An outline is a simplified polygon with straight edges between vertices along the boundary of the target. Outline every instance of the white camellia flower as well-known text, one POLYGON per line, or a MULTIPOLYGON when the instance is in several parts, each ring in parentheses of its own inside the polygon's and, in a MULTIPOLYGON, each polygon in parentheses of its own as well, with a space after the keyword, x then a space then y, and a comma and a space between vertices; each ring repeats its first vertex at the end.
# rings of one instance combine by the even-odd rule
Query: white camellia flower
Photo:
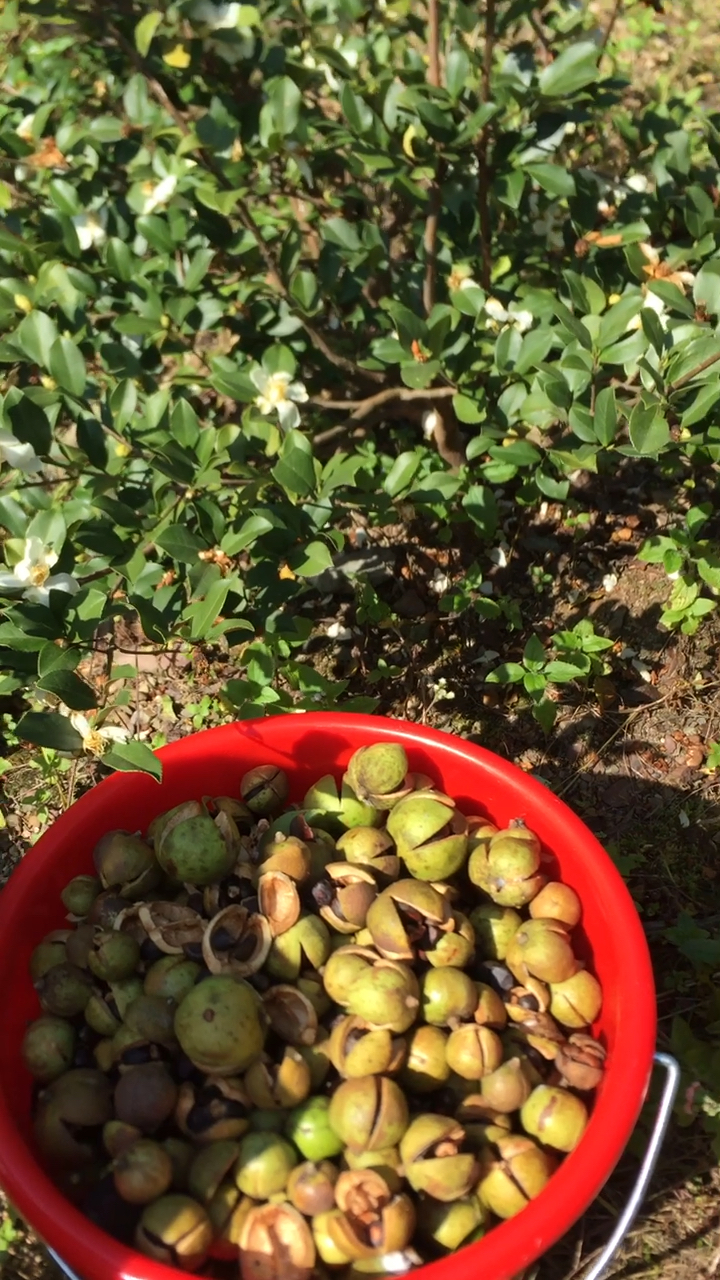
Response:
POLYGON ((436 428, 440 425, 441 421, 440 416, 435 409, 424 412, 422 420, 422 427, 423 435, 426 440, 430 440, 434 439, 436 428))
POLYGON ((19 470, 26 474, 37 473, 41 468, 42 464, 30 444, 19 441, 12 432, 0 427, 0 464, 6 462, 10 468, 19 470))
POLYGON ((291 374, 281 371, 269 375, 261 366, 252 370, 250 377, 260 393, 255 400, 255 404, 264 416, 277 412, 282 430, 289 430, 297 427, 301 419, 297 404, 308 401, 308 393, 303 383, 291 381, 291 374))
POLYGON ((16 129, 16 133, 21 139, 29 144, 33 144, 35 140, 33 134, 33 127, 36 113, 34 112, 23 117, 16 129))
MULTIPOLYGON (((655 312, 663 329, 667 328, 668 319, 667 310, 664 302, 657 294, 647 291, 643 299, 643 309, 648 309, 655 312)), ((638 314, 630 320, 627 326, 628 330, 636 331, 642 329, 642 324, 641 313, 638 314)))
POLYGON ((51 570, 59 558, 57 554, 45 546, 40 538, 30 537, 25 542, 23 557, 11 571, 0 572, 0 590, 22 590, 24 599, 41 604, 48 604, 51 589, 74 594, 80 589, 80 585, 74 577, 64 573, 51 575, 51 570))
POLYGON ((143 196, 142 214, 146 215, 151 213, 164 204, 170 199, 177 186, 177 177, 169 174, 157 183, 149 182, 143 184, 142 188, 143 196))
POLYGON ((71 220, 75 228, 81 250, 85 253, 92 248, 96 248, 102 246, 107 238, 106 229, 108 215, 106 209, 102 208, 94 212, 88 212, 73 216, 71 220))
POLYGON ((70 723, 82 737, 83 750, 92 756, 101 757, 109 749, 112 743, 123 743, 128 741, 129 735, 126 730, 118 726, 105 725, 98 727, 84 715, 78 712, 73 712, 70 716, 70 723))
POLYGON ((189 13, 192 19, 205 25, 212 30, 231 30, 237 28, 241 5, 235 2, 217 4, 210 0, 198 0, 189 13))
POLYGON ((509 326, 515 328, 522 334, 532 327, 534 318, 531 312, 517 308, 512 302, 506 310, 497 298, 489 297, 485 300, 484 309, 488 318, 488 328, 496 331, 502 327, 509 326))

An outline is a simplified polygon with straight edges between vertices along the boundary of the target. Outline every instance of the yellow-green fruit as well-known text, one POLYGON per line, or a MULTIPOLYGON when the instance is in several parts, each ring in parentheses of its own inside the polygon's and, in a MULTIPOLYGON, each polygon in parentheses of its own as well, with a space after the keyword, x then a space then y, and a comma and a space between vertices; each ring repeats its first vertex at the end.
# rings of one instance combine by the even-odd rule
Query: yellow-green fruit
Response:
POLYGON ((535 1137, 545 1145, 565 1153, 572 1152, 581 1140, 588 1122, 588 1113, 585 1104, 576 1096, 564 1088, 538 1084, 522 1107, 520 1117, 522 1127, 531 1137, 535 1137))
POLYGON ((599 1015, 602 1005, 602 989, 597 979, 586 970, 580 970, 564 982, 550 986, 550 1012, 563 1026, 575 1029, 580 1029, 593 1023, 599 1015))
POLYGON ((257 998, 251 987, 230 977, 220 975, 209 978, 197 985, 184 997, 175 1014, 174 1025, 175 1033, 183 1051, 198 1068, 210 1074, 233 1075, 246 1069, 260 1054, 264 1046, 265 1032, 261 1023, 257 998))

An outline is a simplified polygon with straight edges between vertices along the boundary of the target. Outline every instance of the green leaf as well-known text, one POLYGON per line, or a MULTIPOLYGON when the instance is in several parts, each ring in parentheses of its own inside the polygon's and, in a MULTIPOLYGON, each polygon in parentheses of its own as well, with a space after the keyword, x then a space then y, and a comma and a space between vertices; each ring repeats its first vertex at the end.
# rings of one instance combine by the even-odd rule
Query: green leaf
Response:
POLYGON ((200 538, 181 523, 167 526, 155 539, 156 545, 166 552, 174 559, 182 563, 195 563, 198 558, 198 552, 205 549, 206 545, 200 538))
POLYGON ((561 166, 547 162, 524 164, 523 169, 532 180, 536 182, 549 194, 556 197, 573 197, 576 193, 576 187, 575 180, 571 172, 561 166))
POLYGON ((693 296, 696 306, 703 306, 709 314, 720 315, 720 262, 711 261, 705 263, 696 276, 693 289, 693 296))
POLYGON ((638 315, 642 308, 643 302, 642 296, 638 292, 623 296, 617 303, 613 304, 601 318, 598 332, 597 343, 599 349, 603 350, 609 347, 627 332, 630 322, 638 315))
POLYGON ((643 456, 655 456, 670 442, 670 431, 666 420, 656 405, 646 405, 642 403, 638 403, 633 410, 628 423, 630 440, 635 450, 643 456))
POLYGON ((598 78, 598 60, 600 51, 595 42, 585 41, 572 44, 566 49, 540 73, 538 80, 540 92, 546 97, 567 98, 598 78))
POLYGON ((525 673, 523 666, 517 663, 503 663, 486 675, 486 682, 503 684, 516 683, 520 682, 523 678, 525 673))
POLYGON ((56 712, 26 712, 18 723, 16 732, 19 739, 38 746, 60 751, 75 753, 82 750, 83 742, 82 736, 72 726, 68 718, 56 712))
POLYGON ((319 541, 313 541, 291 558, 290 565, 298 577, 311 578, 317 576, 326 570, 332 568, 333 562, 332 556, 326 543, 319 541))
POLYGON ((308 312, 312 310, 316 302, 318 294, 317 280, 313 272, 301 270, 294 273, 290 286, 290 292, 303 311, 308 312))
POLYGON ((60 337, 55 340, 50 349, 48 366, 51 374, 61 388, 76 397, 80 397, 84 393, 87 378, 85 360, 79 348, 70 338, 60 337))
POLYGON ((421 464, 421 456, 418 450, 402 452, 395 460, 383 483, 383 488, 390 498, 396 498, 409 487, 421 464))
POLYGON ((188 618, 191 623, 190 631, 192 640, 203 640, 221 613, 230 590, 233 585, 233 580, 228 578, 220 578, 212 583, 203 600, 195 603, 185 610, 183 616, 188 618))
POLYGON ((459 393, 452 397, 452 406, 459 421, 466 424, 474 424, 483 420, 485 413, 483 409, 476 401, 465 395, 459 393))
POLYGON ((360 134, 366 133, 372 128, 374 117, 373 111, 359 96, 354 93, 349 84, 345 82, 340 92, 340 106, 347 121, 353 131, 360 134))
POLYGON ((194 448, 197 444, 200 434, 200 427, 196 413, 188 401, 182 399, 177 402, 170 415, 170 426, 173 438, 184 448, 194 448))
POLYGON ((577 341, 587 350, 592 350, 592 341, 588 328, 556 297, 553 301, 553 309, 560 322, 577 341))
POLYGON ((544 669, 544 673, 548 680, 554 683, 562 683, 586 677, 589 667, 589 660, 585 655, 578 653, 575 661, 553 660, 548 662, 544 669))
POLYGON ((69 649, 48 641, 38 653, 38 675, 42 677, 59 669, 68 670, 75 670, 80 660, 80 651, 76 649, 69 649))
POLYGON ((103 764, 118 771, 136 771, 146 773, 154 777, 159 783, 162 779, 162 763, 147 744, 137 741, 130 741, 126 743, 114 743, 111 749, 103 757, 103 764))
POLYGON ((271 106, 275 127, 278 133, 284 137, 294 132, 298 123, 300 105, 302 101, 302 95, 295 81, 286 76, 282 76, 273 80, 268 92, 268 100, 271 106))
POLYGON ((97 701, 94 692, 88 684, 73 671, 61 668, 56 668, 39 678, 37 683, 39 688, 53 694, 70 709, 76 711, 87 711, 96 707, 97 701))
POLYGON ((361 243, 357 229, 354 225, 339 217, 334 217, 324 221, 321 225, 323 239, 328 243, 333 244, 352 252, 359 251, 361 247, 361 243))
POLYGON ((547 657, 544 645, 537 635, 533 634, 526 643, 523 654, 523 660, 529 666, 534 666, 538 667, 544 665, 547 657))
POLYGON ((606 387, 599 392, 596 399, 593 423, 595 434, 602 445, 607 446, 611 444, 617 432, 617 407, 614 387, 606 387))
POLYGON ((10 406, 6 406, 6 414, 13 432, 20 441, 31 444, 36 454, 45 455, 49 452, 52 442, 52 433, 45 411, 27 395, 21 395, 20 399, 10 406))
POLYGON ((462 94, 470 77, 470 60, 466 51, 460 47, 454 47, 448 54, 445 61, 445 86, 452 99, 457 100, 462 94))
POLYGON ((137 392, 134 382, 127 377, 116 385, 109 398, 109 406, 113 419, 113 423, 117 432, 122 432, 132 417, 137 406, 137 392))
POLYGON ((499 513, 494 493, 488 486, 473 484, 469 488, 462 501, 463 508, 484 537, 488 539, 492 538, 498 526, 499 520, 499 513))
POLYGON ((300 498, 308 496, 315 488, 315 471, 311 446, 308 440, 298 430, 291 430, 286 435, 281 448, 279 461, 273 469, 272 474, 277 483, 289 494, 300 498))
POLYGON ((57 326, 50 316, 39 310, 33 310, 21 322, 15 334, 15 339, 23 352, 34 362, 47 368, 51 348, 58 336, 57 326))
POLYGON ((703 422, 716 402, 720 399, 720 379, 701 386, 689 407, 685 411, 680 420, 681 427, 686 428, 699 422, 703 422))
POLYGON ((557 715, 557 704, 552 700, 548 698, 544 698, 534 703, 532 710, 533 716, 546 734, 550 732, 555 722, 557 715))
POLYGON ((163 11, 153 11, 144 15, 135 26, 134 35, 135 46, 142 58, 146 57, 155 34, 163 19, 163 11))

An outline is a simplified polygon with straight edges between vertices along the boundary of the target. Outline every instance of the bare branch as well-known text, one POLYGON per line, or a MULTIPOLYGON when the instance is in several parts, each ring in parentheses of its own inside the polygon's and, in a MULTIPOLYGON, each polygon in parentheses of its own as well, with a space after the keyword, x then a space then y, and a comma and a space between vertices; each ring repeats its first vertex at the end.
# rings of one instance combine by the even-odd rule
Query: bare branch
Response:
MULTIPOLYGON (((485 290, 490 289, 492 266, 492 231, 489 200, 489 191, 491 180, 489 157, 490 127, 486 124, 481 133, 477 148, 478 170, 478 209, 480 228, 481 255, 482 263, 481 282, 485 290)), ((491 81, 495 36, 496 0, 485 0, 485 32, 483 65, 481 83, 481 98, 483 103, 488 103, 491 99, 491 81)))
POLYGON ((361 400, 346 400, 342 401, 328 400, 318 397, 309 401, 313 406, 324 409, 350 411, 350 421, 360 421, 378 408, 394 400, 406 401, 432 401, 457 394, 456 388, 451 386, 442 386, 423 389, 400 387, 387 388, 361 400))

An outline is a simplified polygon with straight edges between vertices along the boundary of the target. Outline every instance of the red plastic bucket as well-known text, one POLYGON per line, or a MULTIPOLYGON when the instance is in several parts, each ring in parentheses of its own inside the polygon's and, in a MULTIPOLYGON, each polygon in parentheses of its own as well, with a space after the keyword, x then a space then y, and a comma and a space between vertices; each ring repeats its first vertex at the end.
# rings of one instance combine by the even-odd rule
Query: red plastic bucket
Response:
POLYGON ((52 826, 17 868, 0 897, 0 989, 3 993, 4 1026, 0 1046, 0 1184, 40 1236, 85 1280, 179 1280, 180 1273, 135 1253, 90 1224, 58 1191, 37 1162, 31 1143, 30 1106, 31 1082, 21 1062, 20 1045, 27 1021, 39 1015, 37 1001, 27 972, 31 951, 46 932, 65 924, 59 893, 72 876, 91 869, 91 849, 104 832, 114 827, 144 830, 158 811, 203 794, 237 794, 241 773, 256 763, 276 763, 288 770, 292 781, 291 800, 300 800, 309 784, 327 771, 339 776, 355 748, 386 737, 404 743, 412 769, 429 773, 469 813, 483 812, 500 825, 522 817, 556 859, 560 877, 577 891, 583 903, 584 954, 604 987, 604 1005, 598 1025, 608 1048, 607 1071, 586 1134, 540 1196, 516 1218, 493 1229, 482 1241, 412 1274, 419 1280, 509 1280, 547 1250, 577 1220, 601 1190, 628 1141, 645 1096, 652 1067, 656 1026, 654 982, 645 938, 628 891, 610 859, 582 822, 543 786, 491 752, 448 735, 400 721, 340 713, 318 713, 244 722, 200 733, 161 750, 163 783, 135 774, 115 775, 88 793, 52 826))

